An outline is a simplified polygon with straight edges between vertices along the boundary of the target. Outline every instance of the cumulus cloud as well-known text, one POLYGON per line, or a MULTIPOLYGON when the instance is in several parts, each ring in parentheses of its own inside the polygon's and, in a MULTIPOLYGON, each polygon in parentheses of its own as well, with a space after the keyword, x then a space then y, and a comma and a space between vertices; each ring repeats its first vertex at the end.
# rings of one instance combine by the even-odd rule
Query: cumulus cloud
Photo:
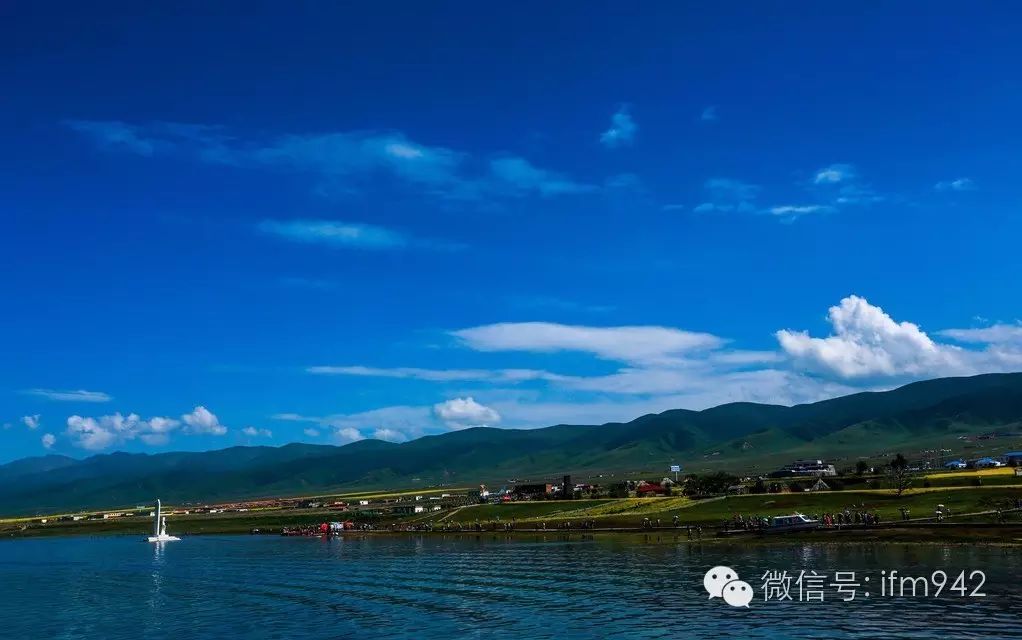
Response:
POLYGON ((395 442, 403 442, 408 440, 408 436, 401 432, 393 429, 385 428, 381 428, 373 431, 372 436, 373 439, 395 442))
POLYGON ((248 426, 242 429, 243 434, 248 437, 263 437, 267 438, 272 437, 272 433, 269 429, 261 428, 257 428, 250 426, 248 426))
POLYGON ((572 351, 587 352, 605 359, 627 362, 650 363, 676 361, 680 355, 699 350, 714 349, 724 344, 724 340, 711 334, 657 326, 627 326, 605 327, 577 326, 543 322, 523 322, 519 323, 499 323, 458 330, 451 333, 468 347, 482 351, 520 351, 543 352, 572 351))
POLYGON ((478 403, 471 396, 462 398, 456 398, 434 405, 433 409, 435 416, 446 424, 449 428, 456 429, 477 426, 491 426, 501 421, 501 416, 496 410, 478 403))
POLYGON ((336 430, 335 433, 335 439, 341 442, 355 442, 364 439, 364 437, 360 431, 351 427, 344 427, 336 430))
POLYGON ((185 431, 189 433, 198 434, 225 435, 227 431, 226 427, 220 423, 216 415, 211 412, 203 406, 196 406, 192 412, 181 416, 182 421, 186 424, 185 431))
POLYGON ((1022 369, 1022 325, 997 325, 976 329, 950 329, 934 334, 967 344, 979 344, 981 348, 968 348, 935 340, 914 323, 896 320, 865 299, 852 294, 830 309, 831 336, 815 337, 805 331, 783 330, 776 332, 778 350, 734 350, 725 338, 668 327, 598 327, 537 323, 497 323, 450 332, 462 346, 481 352, 579 352, 623 365, 612 373, 584 375, 528 369, 464 369, 436 370, 413 368, 336 367, 318 373, 416 379, 445 384, 464 382, 487 383, 490 387, 434 405, 428 415, 423 407, 389 407, 351 416, 334 417, 335 423, 394 430, 406 437, 439 429, 486 424, 514 427, 534 427, 563 422, 581 423, 633 418, 644 413, 675 408, 702 409, 728 402, 804 403, 866 390, 883 390, 917 379, 1022 369), (521 378, 544 383, 526 388, 508 389, 509 371, 527 372, 521 378), (388 416, 387 424, 378 424, 372 416, 388 416))
POLYGON ((27 415, 22 417, 21 422, 30 429, 34 430, 39 427, 40 423, 40 414, 35 414, 33 415, 27 415))
POLYGON ((45 433, 41 438, 41 442, 44 448, 51 449, 54 445, 56 441, 56 436, 50 433, 45 433))
POLYGON ((611 116, 611 126, 601 134, 600 141, 604 146, 611 149, 633 144, 638 127, 628 110, 627 106, 622 106, 611 116))
POLYGON ((31 395, 56 401, 98 403, 110 402, 113 398, 108 394, 103 392, 82 390, 63 390, 43 389, 37 388, 21 391, 27 395, 31 395))
MULTIPOLYGON (((828 311, 833 334, 825 338, 814 338, 804 331, 781 330, 776 333, 781 348, 794 362, 808 370, 845 379, 868 378, 915 378, 951 375, 969 375, 982 372, 1007 371, 1022 364, 1022 355, 1017 351, 994 349, 971 351, 953 345, 937 343, 912 322, 896 322, 882 309, 853 294, 828 311)), ((948 330, 959 337, 979 337, 962 330, 948 330)), ((1002 331, 988 332, 985 337, 1005 335, 1002 331)))
POLYGON ((178 427, 179 421, 159 416, 144 421, 138 414, 133 413, 126 416, 119 413, 101 416, 97 418, 75 415, 68 417, 66 433, 74 446, 94 451, 103 450, 117 444, 122 444, 137 438, 150 445, 162 444, 167 441, 169 433, 178 427))

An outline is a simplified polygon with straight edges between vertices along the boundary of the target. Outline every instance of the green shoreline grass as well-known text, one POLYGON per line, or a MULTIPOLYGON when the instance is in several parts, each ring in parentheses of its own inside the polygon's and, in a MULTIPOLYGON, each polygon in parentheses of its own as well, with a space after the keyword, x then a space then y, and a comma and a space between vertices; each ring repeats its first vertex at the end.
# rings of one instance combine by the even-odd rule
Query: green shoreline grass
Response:
MULTIPOLYGON (((808 515, 833 513, 847 509, 877 512, 885 525, 901 522, 900 508, 909 509, 912 520, 931 518, 938 503, 951 509, 953 526, 913 527, 895 529, 879 528, 861 532, 850 531, 798 534, 797 539, 813 540, 820 536, 830 543, 866 539, 909 541, 997 541, 1017 545, 1022 539, 1022 513, 1012 510, 1016 500, 1022 499, 1022 487, 940 487, 911 490, 899 497, 889 490, 858 490, 805 493, 743 495, 696 500, 683 497, 545 501, 474 505, 400 518, 387 516, 374 521, 378 529, 426 527, 474 529, 477 522, 502 534, 503 526, 511 521, 518 530, 547 528, 548 535, 557 532, 557 527, 570 522, 575 529, 585 520, 595 526, 599 535, 622 535, 626 533, 642 533, 645 519, 664 527, 651 533, 672 535, 679 530, 670 528, 676 515, 681 526, 697 526, 705 528, 703 540, 711 539, 717 528, 735 515, 768 517, 799 511, 808 515), (999 519, 996 511, 1000 509, 1008 527, 988 527, 999 519), (626 531, 612 532, 599 530, 618 529, 626 531)), ((348 519, 351 515, 327 510, 266 510, 235 513, 174 515, 168 517, 168 530, 176 535, 246 534, 257 528, 261 533, 277 533, 284 527, 348 519)), ((152 522, 144 516, 103 520, 39 524, 37 520, 15 519, 0 521, 0 538, 73 535, 149 535, 152 522)))

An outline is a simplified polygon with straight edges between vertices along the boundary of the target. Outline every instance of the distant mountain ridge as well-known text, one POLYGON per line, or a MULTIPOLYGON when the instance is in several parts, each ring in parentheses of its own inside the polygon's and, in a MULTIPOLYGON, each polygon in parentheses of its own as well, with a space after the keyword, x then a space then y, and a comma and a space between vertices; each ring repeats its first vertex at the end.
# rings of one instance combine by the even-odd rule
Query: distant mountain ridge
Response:
POLYGON ((873 455, 887 448, 904 450, 953 443, 959 436, 997 429, 1018 430, 1022 423, 1022 372, 916 382, 890 391, 861 393, 793 407, 736 402, 700 411, 676 410, 642 416, 629 422, 598 425, 562 425, 530 430, 476 428, 425 437, 401 444, 369 440, 338 446, 293 443, 279 447, 233 447, 216 451, 149 454, 110 453, 79 460, 53 455, 19 460, 0 466, 0 513, 37 513, 149 503, 157 494, 167 502, 199 502, 263 496, 308 494, 345 489, 436 485, 442 483, 464 486, 511 477, 553 477, 561 473, 664 470, 668 462, 682 462, 688 469, 764 469, 782 459, 795 456, 833 457, 873 455))

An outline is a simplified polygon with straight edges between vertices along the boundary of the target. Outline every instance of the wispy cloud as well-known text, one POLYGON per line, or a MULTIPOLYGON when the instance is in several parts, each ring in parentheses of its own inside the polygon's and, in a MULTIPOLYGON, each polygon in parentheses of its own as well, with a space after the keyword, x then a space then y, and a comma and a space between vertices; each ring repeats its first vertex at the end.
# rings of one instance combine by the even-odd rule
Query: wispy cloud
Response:
POLYGON ((439 197, 459 201, 475 201, 494 198, 549 197, 598 192, 598 187, 576 181, 561 173, 537 167, 524 158, 506 154, 490 154, 481 158, 467 152, 418 142, 397 131, 352 131, 285 135, 267 138, 246 140, 228 136, 223 127, 177 123, 133 124, 117 121, 75 121, 64 122, 68 127, 92 140, 101 148, 149 157, 166 153, 184 154, 202 162, 239 168, 284 170, 304 173, 317 177, 322 188, 339 187, 341 191, 358 189, 382 176, 439 197))
POLYGON ((822 198, 830 201, 835 205, 868 205, 886 201, 886 197, 877 193, 872 187, 861 180, 855 166, 848 164, 833 164, 816 171, 812 182, 815 187, 814 191, 822 198))
POLYGON ((38 428, 40 424, 40 414, 35 414, 33 415, 29 415, 23 416, 21 420, 24 425, 30 429, 34 430, 38 428))
POLYGON ((603 146, 611 149, 631 145, 634 141, 635 136, 638 130, 638 126, 632 117, 627 106, 623 105, 611 116, 611 126, 600 135, 600 141, 603 146))
POLYGON ((963 177, 948 181, 943 181, 936 183, 935 188, 938 191, 970 191, 975 190, 976 186, 973 180, 967 177, 963 177))
MULTIPOLYGON (((414 379, 434 382, 479 381, 514 383, 557 378, 556 374, 534 369, 431 369, 412 367, 397 367, 393 368, 358 366, 313 366, 305 368, 307 373, 321 375, 414 379)), ((289 419, 279 415, 277 419, 289 419)))
POLYGON ((113 398, 108 394, 103 392, 82 390, 59 390, 37 388, 24 390, 20 393, 44 398, 55 401, 70 402, 102 403, 111 401, 113 398))
POLYGON ((959 342, 972 343, 1001 344, 1017 344, 1022 347, 1022 323, 1014 324, 995 324, 987 327, 958 329, 948 329, 937 332, 942 336, 950 338, 959 342))
POLYGON ((733 212, 752 213, 758 210, 755 201, 760 190, 759 186, 728 178, 714 178, 704 182, 704 188, 709 196, 708 200, 694 207, 693 212, 698 213, 729 213, 733 212))
POLYGON ((681 354, 701 350, 712 349, 721 346, 725 341, 711 334, 658 326, 626 326, 604 327, 577 326, 543 322, 523 322, 519 323, 500 323, 462 329, 451 333, 465 345, 478 351, 521 351, 544 352, 573 351, 586 352, 605 359, 641 363, 658 363, 675 361, 681 354))
MULTIPOLYGON (((373 225, 330 220, 297 219, 293 220, 265 220, 256 225, 259 231, 288 241, 312 244, 320 244, 336 247, 372 250, 396 250, 409 248, 439 251, 458 251, 464 249, 465 245, 453 242, 409 236, 395 230, 373 225)), ((308 287, 312 284, 308 281, 293 282, 289 283, 297 287, 300 283, 308 287)))
POLYGON ((596 192, 597 187, 576 182, 560 174, 536 167, 523 158, 515 156, 505 156, 490 161, 490 168, 492 177, 488 183, 487 191, 504 194, 552 196, 596 192))
POLYGON ((836 184, 849 181, 855 179, 856 175, 854 167, 848 164, 832 164, 832 165, 819 169, 815 174, 813 182, 816 184, 836 184))
POLYGON ((708 106, 703 109, 699 120, 705 123, 710 123, 718 121, 719 117, 715 106, 708 106))
POLYGON ((825 213, 831 213, 837 210, 833 207, 825 205, 783 205, 772 207, 768 210, 770 214, 788 222, 794 221, 806 215, 825 213))
POLYGON ((409 244, 408 239, 400 233, 381 227, 364 224, 325 220, 291 220, 285 221, 265 220, 259 223, 258 228, 262 232, 295 242, 328 244, 326 245, 375 249, 387 249, 404 248, 409 244))

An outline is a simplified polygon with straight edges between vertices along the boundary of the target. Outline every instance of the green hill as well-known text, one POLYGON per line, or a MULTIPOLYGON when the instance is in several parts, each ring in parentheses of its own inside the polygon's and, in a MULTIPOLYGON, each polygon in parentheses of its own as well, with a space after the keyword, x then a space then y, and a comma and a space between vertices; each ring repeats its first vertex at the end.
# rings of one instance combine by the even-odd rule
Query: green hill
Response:
POLYGON ((995 430, 1017 434, 990 445, 1020 450, 1018 431, 1022 421, 1022 373, 941 379, 915 383, 891 391, 859 394, 793 407, 736 402, 702 411, 674 410, 643 416, 630 422, 599 425, 561 425, 531 430, 476 428, 425 437, 401 444, 370 440, 342 446, 291 444, 280 447, 237 447, 200 453, 106 454, 79 460, 58 456, 24 459, 0 466, 0 513, 48 512, 149 502, 157 495, 169 502, 210 501, 259 496, 294 495, 359 488, 396 488, 444 484, 464 486, 507 479, 555 477, 562 473, 662 473, 669 463, 683 463, 687 470, 767 471, 791 457, 843 458, 878 455, 895 450, 910 453, 932 447, 962 448, 962 435, 976 435, 995 430))

